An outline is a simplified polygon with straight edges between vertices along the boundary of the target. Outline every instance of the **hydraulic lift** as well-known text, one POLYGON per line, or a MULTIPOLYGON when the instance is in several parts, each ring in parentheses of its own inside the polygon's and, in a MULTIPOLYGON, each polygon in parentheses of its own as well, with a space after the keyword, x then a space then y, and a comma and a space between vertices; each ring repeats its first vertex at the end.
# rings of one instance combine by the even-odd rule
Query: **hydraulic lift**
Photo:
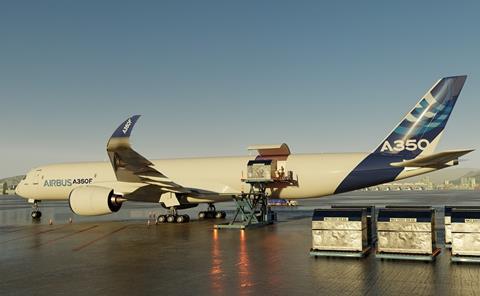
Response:
POLYGON ((275 214, 268 205, 268 197, 266 193, 266 183, 260 182, 256 182, 254 183, 250 183, 250 189, 249 193, 240 195, 234 198, 236 205, 236 212, 232 221, 222 224, 215 225, 215 228, 219 229, 226 228, 243 229, 256 226, 261 226, 271 224, 275 221, 275 214))

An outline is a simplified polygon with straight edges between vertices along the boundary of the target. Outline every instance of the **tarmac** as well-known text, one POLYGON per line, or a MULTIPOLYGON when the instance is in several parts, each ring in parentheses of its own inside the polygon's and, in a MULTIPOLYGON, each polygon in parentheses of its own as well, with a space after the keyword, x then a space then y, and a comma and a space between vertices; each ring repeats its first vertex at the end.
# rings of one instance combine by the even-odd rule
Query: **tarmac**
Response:
MULTIPOLYGON (((20 198, 12 196, 0 196, 0 295, 182 295, 319 295, 480 295, 480 264, 462 263, 450 263, 450 252, 440 244, 443 250, 434 262, 414 262, 376 259, 373 253, 365 258, 315 258, 308 256, 311 245, 311 216, 314 208, 332 204, 417 205, 431 205, 437 208, 437 232, 439 243, 443 242, 443 205, 480 205, 480 193, 456 191, 430 192, 403 191, 399 192, 356 192, 312 200, 299 201, 300 207, 277 209, 278 223, 267 227, 245 230, 214 230, 212 225, 226 220, 194 220, 186 224, 155 224, 152 215, 163 211, 159 206, 141 203, 125 204, 118 214, 86 218, 73 215, 65 202, 40 203, 43 214, 41 222, 33 224, 30 215, 30 205, 20 198)), ((227 210, 227 220, 233 216, 233 203, 217 204, 218 209, 227 210)), ((193 219, 203 206, 181 212, 190 214, 193 219)))

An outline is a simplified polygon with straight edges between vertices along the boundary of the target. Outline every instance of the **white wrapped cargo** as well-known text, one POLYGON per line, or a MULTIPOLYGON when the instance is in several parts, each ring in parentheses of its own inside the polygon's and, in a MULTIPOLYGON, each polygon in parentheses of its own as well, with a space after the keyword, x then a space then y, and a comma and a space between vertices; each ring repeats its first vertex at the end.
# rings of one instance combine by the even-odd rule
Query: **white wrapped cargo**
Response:
POLYGON ((388 208, 379 210, 377 221, 377 251, 380 253, 420 254, 433 254, 435 247, 435 230, 434 225, 435 217, 434 210, 425 208, 419 209, 407 208, 388 208))
POLYGON ((367 240, 366 210, 362 208, 354 209, 349 208, 347 209, 315 209, 312 221, 312 250, 335 251, 363 252, 368 247, 367 240))
POLYGON ((480 209, 464 209, 453 208, 451 212, 452 249, 452 255, 469 256, 480 256, 480 209))
POLYGON ((273 175, 276 170, 276 162, 270 159, 264 159, 266 160, 259 159, 261 160, 250 160, 247 165, 247 180, 252 181, 262 182, 267 181, 271 181, 273 175))
POLYGON ((367 232, 367 242, 368 246, 373 246, 376 241, 376 223, 375 219, 376 215, 375 206, 371 205, 359 205, 341 204, 337 204, 335 205, 331 205, 331 208, 352 208, 356 209, 359 208, 363 208, 366 210, 367 232))
POLYGON ((480 210, 480 208, 479 207, 471 206, 445 206, 444 216, 445 232, 445 245, 447 246, 451 246, 452 242, 452 231, 451 218, 451 214, 453 209, 476 209, 480 210))

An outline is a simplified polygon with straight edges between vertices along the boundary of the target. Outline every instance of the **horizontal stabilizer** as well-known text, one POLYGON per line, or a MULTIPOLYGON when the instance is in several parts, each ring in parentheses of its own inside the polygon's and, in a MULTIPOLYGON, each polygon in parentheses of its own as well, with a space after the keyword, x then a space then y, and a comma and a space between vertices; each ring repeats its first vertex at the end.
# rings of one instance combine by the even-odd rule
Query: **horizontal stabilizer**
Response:
POLYGON ((466 150, 455 150, 442 152, 433 154, 423 157, 419 157, 411 160, 407 160, 402 162, 397 162, 391 163, 392 166, 397 167, 414 167, 431 168, 435 168, 448 166, 452 165, 449 163, 453 161, 458 161, 458 158, 470 152, 474 151, 474 149, 468 149, 466 150))

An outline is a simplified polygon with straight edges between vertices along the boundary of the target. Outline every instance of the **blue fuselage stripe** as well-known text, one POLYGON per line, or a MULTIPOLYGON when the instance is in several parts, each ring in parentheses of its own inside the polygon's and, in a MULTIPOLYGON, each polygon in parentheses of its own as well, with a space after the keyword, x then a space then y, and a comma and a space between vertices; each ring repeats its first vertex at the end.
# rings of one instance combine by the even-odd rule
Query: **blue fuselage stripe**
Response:
POLYGON ((358 165, 351 172, 341 183, 336 189, 335 194, 351 191, 376 185, 394 181, 398 175, 402 172, 403 168, 393 167, 389 164, 393 162, 398 162, 402 161, 403 157, 399 155, 395 155, 382 153, 371 153, 358 165))

